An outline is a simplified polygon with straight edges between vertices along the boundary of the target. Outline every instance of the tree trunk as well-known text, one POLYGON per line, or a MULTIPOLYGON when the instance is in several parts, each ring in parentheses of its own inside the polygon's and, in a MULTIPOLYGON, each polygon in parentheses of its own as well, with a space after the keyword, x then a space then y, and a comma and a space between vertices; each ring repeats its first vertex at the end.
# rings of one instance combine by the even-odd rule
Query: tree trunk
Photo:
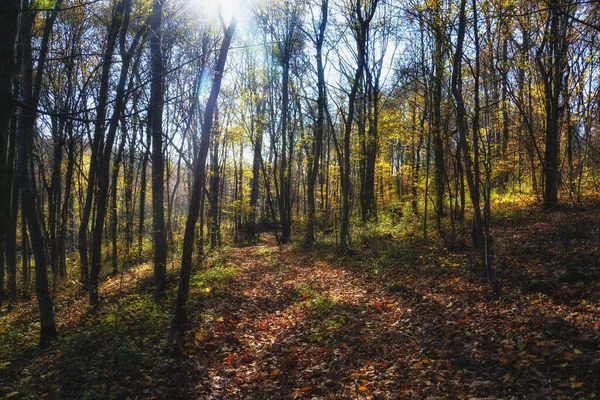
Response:
POLYGON ((551 0, 549 10, 549 24, 545 25, 550 30, 545 32, 544 40, 537 53, 536 59, 544 87, 545 112, 546 116, 545 147, 543 175, 544 179, 543 205, 544 209, 552 209, 558 205, 558 192, 560 180, 559 162, 560 142, 559 121, 564 105, 560 105, 560 95, 562 91, 566 62, 565 61, 568 49, 569 13, 565 13, 561 4, 561 0, 551 0))
POLYGON ((164 168, 162 118, 163 110, 163 84, 164 80, 163 73, 163 58, 161 46, 162 0, 154 0, 150 24, 152 35, 150 41, 151 65, 151 93, 149 111, 149 124, 152 135, 152 195, 153 217, 154 261, 154 282, 157 297, 164 290, 166 275, 166 261, 167 249, 164 213, 164 168))
POLYGON ((213 127, 213 136, 210 160, 209 194, 209 207, 208 216, 210 223, 210 245, 212 249, 218 247, 219 243, 218 239, 220 235, 219 229, 220 230, 218 218, 219 206, 220 177, 218 158, 220 135, 220 129, 218 117, 218 109, 215 109, 215 115, 213 127))
POLYGON ((184 240, 182 253, 180 278, 174 320, 174 324, 177 329, 182 330, 187 322, 187 302, 189 294, 189 286, 191 274, 193 249, 196 223, 201 210, 201 201, 205 178, 205 170, 213 119, 213 115, 221 85, 227 55, 236 26, 235 16, 226 31, 222 42, 214 72, 213 82, 207 102, 203 120, 201 141, 198 155, 195 162, 193 184, 190 203, 184 236, 184 240))
POLYGON ((30 98, 31 102, 22 109, 22 127, 19 131, 17 142, 18 153, 15 186, 21 187, 22 209, 23 216, 27 219, 35 261, 36 283, 36 294, 40 316, 40 344, 44 345, 56 335, 53 307, 48 288, 48 281, 44 237, 39 218, 36 202, 37 200, 33 190, 33 183, 28 168, 30 151, 33 140, 34 128, 37 115, 36 109, 39 103, 42 81, 48 49, 49 38, 57 15, 57 10, 62 6, 62 0, 58 0, 55 5, 55 9, 50 13, 46 21, 39 53, 38 62, 30 98))
MULTIPOLYGON (((108 99, 110 71, 114 52, 117 41, 123 8, 123 1, 120 1, 115 7, 110 27, 107 33, 106 48, 103 58, 99 92, 98 97, 98 105, 96 119, 94 126, 94 133, 91 148, 91 155, 88 176, 88 183, 85 204, 82 214, 78 235, 78 246, 80 258, 80 277, 83 287, 88 290, 93 283, 91 281, 89 259, 88 231, 94 199, 98 204, 99 199, 96 195, 96 190, 98 170, 100 166, 104 144, 105 128, 107 108, 106 104, 108 99)), ((90 303, 97 302, 97 294, 90 293, 90 303)), ((101 245, 100 239, 97 245, 101 245)), ((99 263, 99 252, 97 256, 99 263)))
POLYGON ((262 98, 257 110, 255 127, 255 136, 253 146, 253 155, 252 174, 250 198, 250 213, 248 227, 248 239, 253 241, 258 239, 256 227, 257 211, 257 205, 259 192, 260 169, 262 157, 262 149, 263 135, 265 126, 264 121, 264 117, 266 105, 266 99, 262 98))
POLYGON ((0 220, 2 224, 0 231, 0 308, 4 298, 5 241, 7 234, 8 223, 7 206, 11 185, 8 174, 7 157, 6 159, 11 127, 11 120, 15 106, 12 89, 15 63, 16 44, 19 27, 19 11, 21 7, 21 0, 4 0, 1 6, 2 23, 0 25, 0 184, 3 192, 0 196, 0 220))
POLYGON ((365 54, 369 25, 375 13, 378 0, 373 0, 369 3, 363 5, 362 1, 356 0, 354 7, 354 16, 356 19, 355 36, 357 51, 358 61, 351 90, 348 99, 348 114, 346 117, 345 124, 343 148, 343 163, 341 166, 341 177, 342 205, 340 227, 340 247, 342 251, 348 251, 350 243, 350 229, 349 225, 350 207, 349 199, 350 197, 350 139, 356 104, 356 99, 360 83, 363 75, 365 62, 365 54), (366 13, 363 17, 362 10, 363 6, 366 7, 366 13))
MULTIPOLYGON (((108 202, 108 192, 110 181, 110 164, 113 146, 115 140, 117 128, 127 100, 125 89, 132 52, 138 43, 135 39, 130 51, 122 56, 122 64, 119 79, 116 90, 116 99, 105 140, 104 146, 100 150, 98 158, 96 212, 92 238, 92 262, 90 272, 90 282, 89 302, 92 307, 97 307, 99 302, 98 289, 98 282, 102 264, 102 242, 108 202)), ((115 19, 122 22, 120 39, 121 47, 124 46, 131 8, 131 0, 125 0, 117 6, 115 19)), ((104 136, 104 127, 99 127, 98 134, 104 136)), ((118 34, 118 24, 114 27, 118 34)), ((109 37, 113 36, 109 31, 109 37)))

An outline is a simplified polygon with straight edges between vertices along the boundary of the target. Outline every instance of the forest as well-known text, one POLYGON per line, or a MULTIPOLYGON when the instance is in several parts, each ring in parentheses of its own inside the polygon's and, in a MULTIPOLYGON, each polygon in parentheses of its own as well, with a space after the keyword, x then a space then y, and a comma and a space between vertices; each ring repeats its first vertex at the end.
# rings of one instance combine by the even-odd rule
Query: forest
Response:
POLYGON ((593 399, 600 395, 600 44, 600 1, 584 0, 2 0, 0 20, 0 399, 593 399))

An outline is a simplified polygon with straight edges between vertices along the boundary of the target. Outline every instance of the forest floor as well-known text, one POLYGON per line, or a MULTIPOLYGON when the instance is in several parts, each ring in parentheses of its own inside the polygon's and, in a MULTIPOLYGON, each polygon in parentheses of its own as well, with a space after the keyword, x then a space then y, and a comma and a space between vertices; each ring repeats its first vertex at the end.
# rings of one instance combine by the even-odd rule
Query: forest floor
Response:
POLYGON ((471 250, 457 246, 446 250, 438 241, 410 234, 397 237, 388 233, 372 233, 356 240, 354 252, 340 256, 332 245, 318 244, 310 251, 294 245, 280 247, 270 241, 213 253, 204 270, 193 277, 190 301, 191 326, 184 339, 176 339, 171 331, 172 305, 176 290, 177 262, 171 267, 171 290, 158 306, 152 299, 151 267, 146 264, 105 281, 101 289, 104 302, 99 312, 90 313, 74 282, 59 290, 55 300, 59 338, 46 349, 36 347, 36 306, 33 300, 0 315, 0 395, 6 398, 169 399, 329 399, 514 398, 525 399, 594 398, 600 395, 600 267, 596 259, 598 207, 568 208, 546 213, 530 208, 498 212, 494 244, 504 283, 498 299, 494 299, 471 250))

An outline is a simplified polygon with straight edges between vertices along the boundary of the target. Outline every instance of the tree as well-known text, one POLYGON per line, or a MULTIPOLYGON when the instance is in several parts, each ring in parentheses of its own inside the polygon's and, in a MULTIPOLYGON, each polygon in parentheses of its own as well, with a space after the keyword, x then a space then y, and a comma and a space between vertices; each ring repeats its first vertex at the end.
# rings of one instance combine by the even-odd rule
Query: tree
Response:
POLYGON ((205 180, 206 162, 210 140, 210 134, 212 129, 214 112, 220 90, 228 53, 237 22, 234 16, 227 28, 222 20, 224 35, 215 67, 211 90, 204 111, 200 145, 194 165, 193 183, 191 191, 191 196, 185 229, 181 263, 181 268, 175 313, 174 324, 178 329, 183 329, 187 321, 187 303, 192 266, 192 260, 196 225, 199 215, 202 211, 200 202, 205 180))
POLYGON ((318 94, 317 103, 317 117, 314 132, 313 145, 309 152, 308 161, 307 188, 308 217, 307 226, 307 230, 305 236, 305 244, 310 246, 314 240, 315 218, 315 186, 318 174, 323 144, 323 139, 325 128, 325 93, 326 89, 325 84, 325 72, 323 58, 323 47, 328 17, 329 0, 321 0, 320 11, 320 19, 318 25, 313 24, 314 34, 310 37, 315 47, 316 53, 315 57, 316 61, 317 89, 318 94))
POLYGON ((148 120, 152 139, 152 195, 153 217, 154 261, 154 280, 157 296, 164 290, 166 276, 166 256, 167 252, 166 229, 164 215, 164 169, 162 117, 163 111, 163 58, 161 46, 162 28, 162 0, 154 0, 150 24, 152 35, 150 41, 151 65, 151 93, 148 120))
POLYGON ((561 103, 561 97, 565 73, 567 69, 566 58, 569 46, 569 34, 571 26, 568 15, 576 10, 576 5, 571 3, 564 4, 562 0, 551 0, 549 4, 547 21, 541 43, 536 52, 536 61, 542 81, 544 90, 545 114, 546 119, 544 165, 543 169, 544 177, 543 208, 548 209, 555 208, 558 203, 558 192, 560 180, 559 160, 560 150, 560 133, 559 120, 566 105, 561 103))
POLYGON ((344 123, 343 162, 341 174, 342 206, 340 228, 340 246, 343 251, 348 251, 350 242, 350 166, 350 139, 354 117, 357 95, 360 83, 363 77, 365 62, 366 64, 366 48, 369 25, 375 14, 376 8, 378 4, 378 0, 371 0, 367 2, 357 0, 353 2, 349 11, 349 22, 353 29, 353 34, 356 47, 357 63, 348 98, 347 114, 344 123))
POLYGON ((4 298, 5 241, 7 236, 8 218, 6 205, 10 199, 6 194, 10 193, 10 183, 8 177, 7 157, 10 123, 15 107, 13 88, 14 66, 16 45, 19 26, 19 9, 22 2, 15 0, 4 1, 1 7, 3 18, 0 27, 0 183, 3 193, 0 197, 0 221, 2 221, 2 229, 0 229, 0 307, 4 298))
POLYGON ((58 10, 62 4, 62 0, 58 0, 55 5, 54 10, 50 12, 45 22, 36 71, 31 86, 27 85, 24 89, 32 91, 27 96, 26 103, 21 105, 22 115, 17 140, 18 151, 14 187, 20 189, 22 198, 22 213, 27 220, 35 261, 35 288, 37 301, 40 314, 40 344, 45 345, 56 336, 56 331, 53 306, 48 287, 48 282, 44 232, 41 227, 37 207, 37 200, 33 191, 33 182, 30 175, 29 160, 42 84, 42 80, 48 51, 48 45, 58 10))

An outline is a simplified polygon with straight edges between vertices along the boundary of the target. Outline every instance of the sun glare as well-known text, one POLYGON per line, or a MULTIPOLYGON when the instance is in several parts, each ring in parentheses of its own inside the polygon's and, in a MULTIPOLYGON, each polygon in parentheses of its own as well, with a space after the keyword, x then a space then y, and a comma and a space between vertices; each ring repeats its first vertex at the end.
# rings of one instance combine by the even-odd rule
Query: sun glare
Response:
POLYGON ((225 23, 228 24, 234 16, 238 22, 238 24, 246 18, 247 0, 188 0, 194 4, 199 11, 208 18, 218 21, 220 12, 225 23))

